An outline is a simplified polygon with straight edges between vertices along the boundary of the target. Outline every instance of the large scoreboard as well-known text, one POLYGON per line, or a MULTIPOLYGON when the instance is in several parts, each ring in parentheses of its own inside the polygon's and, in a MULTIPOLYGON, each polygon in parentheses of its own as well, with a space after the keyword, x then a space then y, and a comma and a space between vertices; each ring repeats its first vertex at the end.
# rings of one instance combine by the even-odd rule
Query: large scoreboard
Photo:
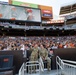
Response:
POLYGON ((41 10, 37 8, 33 8, 21 6, 14 5, 0 4, 0 19, 14 20, 18 20, 28 22, 32 21, 30 22, 41 22, 41 10))

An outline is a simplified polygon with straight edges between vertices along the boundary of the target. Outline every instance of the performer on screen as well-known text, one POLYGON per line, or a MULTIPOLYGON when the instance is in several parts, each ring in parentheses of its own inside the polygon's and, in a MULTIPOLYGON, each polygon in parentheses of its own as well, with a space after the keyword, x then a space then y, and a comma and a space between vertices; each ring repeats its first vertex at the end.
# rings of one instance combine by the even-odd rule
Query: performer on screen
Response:
POLYGON ((2 11, 2 5, 0 3, 0 18, 4 17, 3 16, 2 11))
POLYGON ((26 10, 27 12, 27 20, 31 21, 34 20, 34 17, 32 9, 28 9, 26 10))
POLYGON ((16 11, 16 7, 15 6, 11 6, 11 19, 14 20, 15 20, 17 16, 16 11))

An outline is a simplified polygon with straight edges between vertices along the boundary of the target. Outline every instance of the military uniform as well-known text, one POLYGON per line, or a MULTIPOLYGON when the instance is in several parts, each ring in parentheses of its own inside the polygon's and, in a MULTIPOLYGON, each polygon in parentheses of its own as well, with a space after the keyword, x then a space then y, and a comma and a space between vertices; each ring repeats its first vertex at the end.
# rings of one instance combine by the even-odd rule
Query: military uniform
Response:
MULTIPOLYGON (((38 48, 32 48, 32 52, 30 57, 30 61, 34 61, 38 61, 38 48)), ((37 67, 33 66, 32 68, 34 73, 35 72, 36 72, 35 68, 37 67)), ((33 63, 34 63, 35 62, 33 62, 33 63)))
POLYGON ((47 62, 47 69, 50 70, 51 68, 51 60, 48 56, 48 52, 44 47, 43 51, 42 49, 39 50, 39 54, 43 61, 46 60, 47 62))
POLYGON ((38 48, 33 48, 32 51, 30 58, 30 61, 37 61, 38 59, 38 48))

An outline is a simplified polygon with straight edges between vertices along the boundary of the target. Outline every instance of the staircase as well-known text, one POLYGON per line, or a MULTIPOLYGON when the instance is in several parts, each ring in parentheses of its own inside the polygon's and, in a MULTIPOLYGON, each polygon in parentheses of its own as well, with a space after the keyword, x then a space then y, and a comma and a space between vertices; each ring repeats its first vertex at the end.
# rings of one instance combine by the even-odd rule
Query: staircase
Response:
POLYGON ((61 59, 58 55, 56 58, 57 73, 57 75, 76 75, 76 61, 65 60, 61 59))

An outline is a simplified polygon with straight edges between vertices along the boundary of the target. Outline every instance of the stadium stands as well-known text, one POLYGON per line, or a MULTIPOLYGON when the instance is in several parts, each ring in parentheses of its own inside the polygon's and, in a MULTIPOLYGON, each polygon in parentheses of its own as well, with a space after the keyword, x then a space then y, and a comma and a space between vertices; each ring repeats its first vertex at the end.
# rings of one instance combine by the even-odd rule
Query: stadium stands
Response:
POLYGON ((68 25, 71 24, 75 24, 76 22, 76 3, 73 4, 64 6, 63 5, 60 9, 60 16, 64 17, 66 21, 67 26, 68 25))
POLYGON ((65 14, 71 13, 76 11, 76 3, 74 4, 69 5, 65 6, 62 6, 60 10, 60 15, 65 14))

